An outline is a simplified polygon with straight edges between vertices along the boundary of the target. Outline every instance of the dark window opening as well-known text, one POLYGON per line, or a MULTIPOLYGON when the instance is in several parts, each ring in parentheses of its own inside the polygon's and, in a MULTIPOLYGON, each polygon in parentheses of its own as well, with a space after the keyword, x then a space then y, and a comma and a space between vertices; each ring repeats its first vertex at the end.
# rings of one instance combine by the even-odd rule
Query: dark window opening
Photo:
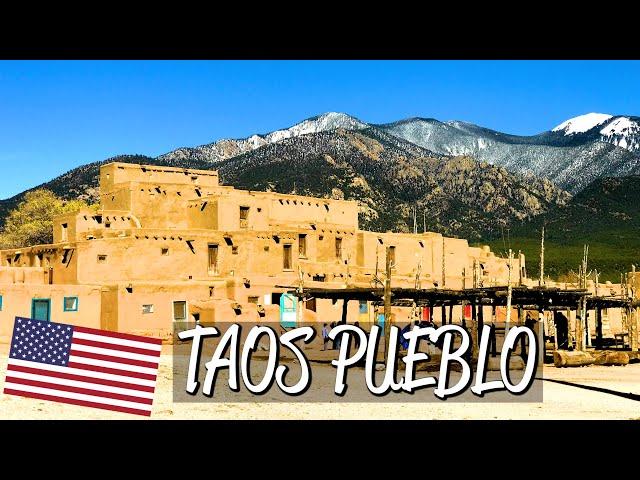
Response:
POLYGON ((324 274, 317 274, 312 277, 313 282, 314 281, 319 282, 324 282, 326 279, 326 275, 324 274))
POLYGON ((286 270, 290 270, 293 268, 292 265, 292 245, 290 244, 285 244, 283 247, 283 269, 286 270))
POLYGON ((186 244, 193 254, 195 254, 195 249, 193 244, 194 240, 186 240, 186 244))
POLYGON ((212 297, 214 296, 215 291, 215 287, 211 286, 209 286, 209 296, 212 297))
POLYGON ((316 299, 314 298, 310 298, 305 302, 306 304, 306 309, 315 312, 316 310, 316 299))
POLYGON ((97 215, 92 218, 97 222, 95 223, 102 224, 102 215, 97 215))
POLYGON ((274 304, 279 305, 282 294, 273 292, 271 295, 271 303, 274 304))
POLYGON ((224 240, 227 246, 231 246, 233 245, 233 241, 231 237, 226 236, 225 235, 224 240))
POLYGON ((341 259, 342 257, 342 238, 338 237, 336 237, 335 242, 335 252, 336 258, 341 259))
POLYGON ((395 266, 396 262, 396 247, 394 246, 390 246, 389 249, 389 258, 392 265, 393 266, 395 266))
POLYGON ((218 244, 208 244, 208 271, 211 273, 217 274, 218 270, 218 244))
POLYGON ((299 234, 298 238, 299 246, 299 256, 302 257, 306 257, 307 255, 307 235, 305 234, 299 234))
POLYGON ((232 246, 232 254, 234 255, 238 255, 238 246, 232 246))
POLYGON ((248 303, 254 304, 258 304, 259 302, 259 297, 257 296, 249 296, 248 299, 248 303))
MULTIPOLYGON (((101 254, 99 255, 97 255, 97 263, 102 263, 102 264, 106 263, 107 259, 107 255, 101 254)), ((63 259, 63 263, 67 263, 64 261, 63 259)), ((68 252, 68 249, 67 251, 64 252, 68 252)))
POLYGON ((163 247, 165 248, 161 248, 161 255, 164 256, 168 256, 169 254, 169 248, 163 247))

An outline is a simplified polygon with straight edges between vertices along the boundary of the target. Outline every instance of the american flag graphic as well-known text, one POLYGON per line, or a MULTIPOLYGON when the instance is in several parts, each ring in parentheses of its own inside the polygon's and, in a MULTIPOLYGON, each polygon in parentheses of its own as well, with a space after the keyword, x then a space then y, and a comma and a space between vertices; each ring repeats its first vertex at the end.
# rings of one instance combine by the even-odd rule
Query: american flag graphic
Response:
POLYGON ((149 416, 151 412, 161 350, 161 340, 140 336, 45 321, 16 317, 10 349, 4 389, 4 393, 39 399, 149 416))

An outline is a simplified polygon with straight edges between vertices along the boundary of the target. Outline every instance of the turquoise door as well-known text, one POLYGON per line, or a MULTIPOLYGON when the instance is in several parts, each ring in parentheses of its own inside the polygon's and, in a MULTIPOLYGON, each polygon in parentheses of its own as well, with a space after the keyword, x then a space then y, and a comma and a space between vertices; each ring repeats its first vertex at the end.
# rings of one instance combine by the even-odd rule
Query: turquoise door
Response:
POLYGON ((31 318, 37 320, 50 321, 50 299, 32 299, 32 307, 31 318))
POLYGON ((283 293, 280 299, 280 322, 282 327, 288 328, 295 327, 297 322, 297 298, 293 295, 283 293))

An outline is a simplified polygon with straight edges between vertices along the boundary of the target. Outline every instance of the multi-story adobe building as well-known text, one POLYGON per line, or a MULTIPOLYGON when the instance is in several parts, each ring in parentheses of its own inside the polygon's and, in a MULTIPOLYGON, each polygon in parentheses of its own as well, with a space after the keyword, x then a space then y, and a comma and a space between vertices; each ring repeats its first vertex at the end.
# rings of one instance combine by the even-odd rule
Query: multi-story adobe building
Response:
MULTIPOLYGON (((384 270, 386 246, 392 248, 392 287, 471 287, 472 277, 486 286, 507 283, 508 261, 493 254, 488 247, 471 247, 465 239, 443 237, 437 233, 380 233, 358 229, 358 202, 237 189, 219 184, 218 172, 111 162, 100 169, 100 205, 98 210, 86 210, 54 219, 53 244, 0 251, 0 336, 9 336, 15 315, 128 332, 170 331, 174 321, 278 321, 280 317, 280 297, 286 286, 297 285, 343 288, 348 286, 374 286, 384 270)), ((330 300, 307 300, 302 308, 304 321, 332 322, 340 318, 341 307, 330 300)), ((373 319, 372 305, 349 302, 349 321, 373 319)), ((515 260, 522 276, 525 258, 515 260)))

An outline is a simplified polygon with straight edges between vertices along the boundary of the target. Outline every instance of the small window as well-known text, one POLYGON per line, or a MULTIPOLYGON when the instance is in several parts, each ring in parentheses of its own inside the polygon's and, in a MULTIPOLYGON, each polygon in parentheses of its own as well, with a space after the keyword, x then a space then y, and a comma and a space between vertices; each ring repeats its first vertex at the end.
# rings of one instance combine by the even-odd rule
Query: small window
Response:
POLYGON ((283 270, 292 270, 292 245, 290 244, 287 244, 283 245, 283 270))
POLYGON ((254 304, 258 304, 259 302, 259 297, 257 296, 249 296, 248 299, 248 303, 254 304))
POLYGON ((169 254, 169 249, 168 247, 165 247, 161 248, 161 255, 164 256, 168 256, 169 254))
POLYGON ((394 246, 390 246, 389 249, 389 259, 392 266, 395 266, 396 262, 396 247, 394 246))
POLYGON ((63 264, 67 265, 70 261, 72 253, 72 250, 70 249, 65 249, 64 251, 63 249, 62 262, 63 264))
POLYGON ((64 307, 64 312, 74 312, 78 311, 78 297, 64 297, 63 303, 64 307))
POLYGON ((272 292, 271 295, 271 304, 275 305, 279 305, 282 294, 283 293, 278 293, 272 292))
POLYGON ((152 304, 146 304, 142 306, 142 313, 145 314, 152 314, 154 311, 154 305, 152 304))
POLYGON ((335 242, 335 254, 337 259, 342 259, 342 238, 338 237, 336 237, 335 242))
POLYGON ((102 217, 103 219, 102 215, 97 215, 93 217, 96 222, 96 223, 101 224, 102 224, 102 217))
POLYGON ((185 321, 187 318, 187 301, 173 301, 173 317, 174 321, 185 321))
POLYGON ((299 242, 299 256, 303 258, 306 258, 307 252, 307 247, 306 243, 307 235, 305 234, 299 234, 298 238, 299 242))
POLYGON ((16 265, 17 265, 21 258, 21 254, 20 253, 16 253, 13 260, 13 264, 16 265))
POLYGON ((62 225, 61 223, 61 241, 66 242, 68 239, 68 225, 67 223, 63 223, 62 225))
POLYGON ((107 223, 109 222, 105 223, 105 228, 111 228, 111 223, 107 223))
POLYGON ((213 286, 209 286, 209 296, 212 297, 214 296, 215 291, 215 287, 213 286))
POLYGON ((250 207, 244 206, 240 206, 240 219, 241 221, 245 220, 244 221, 248 220, 248 218, 250 207))
MULTIPOLYGON (((107 255, 101 254, 99 255, 97 255, 97 263, 102 264, 103 264, 107 262, 107 255)), ((64 261, 63 262, 64 264, 64 261)))
POLYGON ((217 274, 218 270, 218 244, 208 244, 208 269, 209 273, 217 274))
POLYGON ((234 255, 238 255, 238 246, 232 246, 232 254, 234 255))

